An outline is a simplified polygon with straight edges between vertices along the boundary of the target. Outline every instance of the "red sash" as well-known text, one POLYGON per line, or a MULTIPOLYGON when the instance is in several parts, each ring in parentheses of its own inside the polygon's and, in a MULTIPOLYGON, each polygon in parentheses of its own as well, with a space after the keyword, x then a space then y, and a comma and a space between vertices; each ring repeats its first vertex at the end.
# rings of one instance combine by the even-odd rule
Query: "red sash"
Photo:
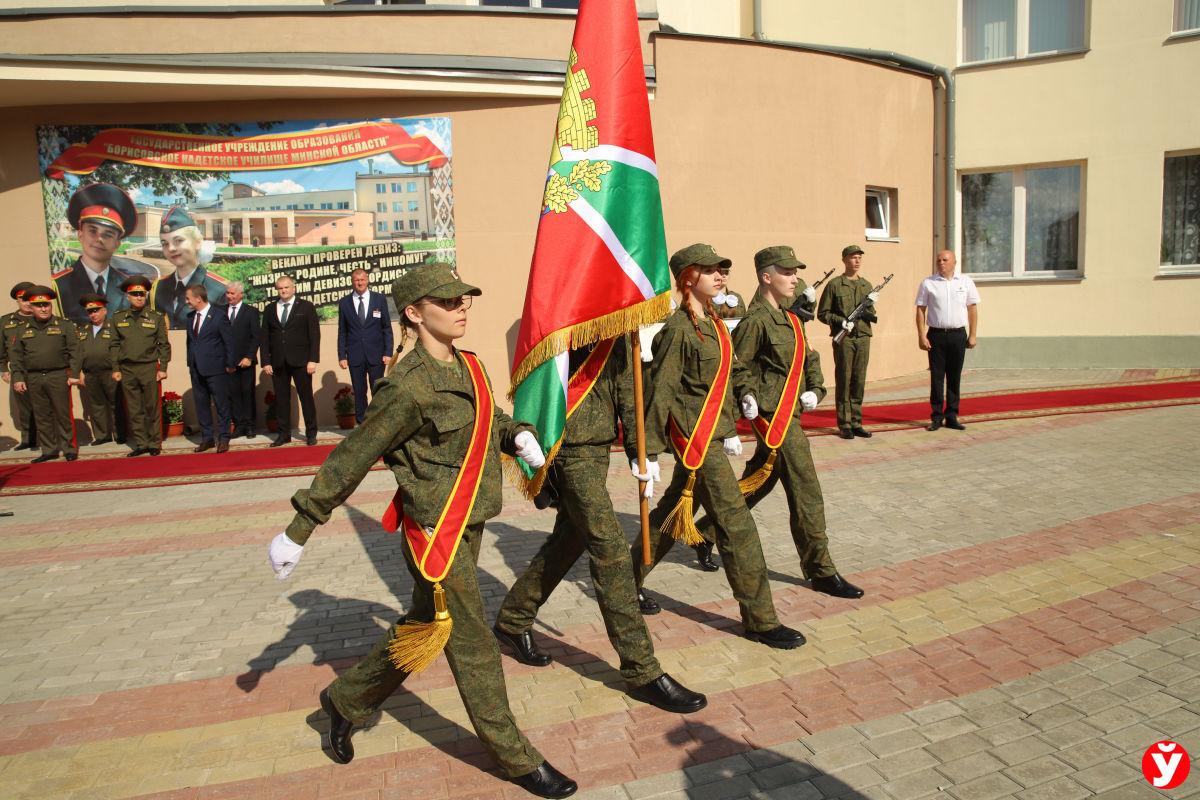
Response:
MULTIPOLYGON (((567 389, 567 403, 566 420, 569 420, 571 416, 585 400, 608 361, 616 342, 616 338, 602 339, 596 344, 583 363, 569 378, 567 389)), ((547 465, 551 459, 547 456, 547 465)))
POLYGON ((753 428, 769 449, 775 450, 781 446, 793 420, 796 406, 799 400, 801 382, 803 378, 806 344, 803 329, 797 316, 790 311, 784 310, 784 314, 795 335, 796 346, 783 391, 779 399, 775 413, 769 422, 760 414, 752 423, 753 428))
POLYGON ((733 353, 729 332, 722 320, 712 319, 719 347, 720 359, 716 375, 714 376, 695 426, 689 437, 685 437, 677 422, 671 417, 668 422, 668 432, 680 464, 689 470, 695 471, 702 465, 719 418, 722 405, 726 398, 730 379, 733 353))
POLYGON ((490 384, 476 355, 466 351, 457 351, 469 372, 475 394, 475 416, 470 443, 450 494, 431 534, 403 512, 402 492, 398 489, 382 520, 382 526, 389 532, 396 532, 402 519, 408 546, 423 577, 433 583, 441 582, 449 570, 472 510, 481 480, 490 443, 494 411, 494 403, 490 384))

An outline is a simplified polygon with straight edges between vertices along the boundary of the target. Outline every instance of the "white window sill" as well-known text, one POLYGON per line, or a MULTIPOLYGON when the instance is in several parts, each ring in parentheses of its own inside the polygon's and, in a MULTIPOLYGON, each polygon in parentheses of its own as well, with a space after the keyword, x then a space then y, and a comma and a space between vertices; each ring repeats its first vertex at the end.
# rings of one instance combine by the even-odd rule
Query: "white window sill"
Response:
POLYGON ((866 241, 892 243, 900 243, 900 237, 881 236, 866 234, 865 237, 866 241))
POLYGON ((1070 57, 1084 55, 1091 51, 1089 47, 1032 54, 980 61, 966 62, 960 65, 955 71, 971 70, 987 67, 1048 60, 1063 57, 1070 57))
POLYGON ((1042 274, 1027 272, 1015 275, 1011 273, 971 273, 964 273, 977 283, 1078 283, 1083 281, 1085 276, 1082 272, 1050 272, 1042 274))
POLYGON ((1200 28, 1174 32, 1166 38, 1165 42, 1169 43, 1175 41, 1200 38, 1200 28))
POLYGON ((1200 277, 1200 264, 1187 264, 1185 265, 1160 265, 1157 277, 1200 277))

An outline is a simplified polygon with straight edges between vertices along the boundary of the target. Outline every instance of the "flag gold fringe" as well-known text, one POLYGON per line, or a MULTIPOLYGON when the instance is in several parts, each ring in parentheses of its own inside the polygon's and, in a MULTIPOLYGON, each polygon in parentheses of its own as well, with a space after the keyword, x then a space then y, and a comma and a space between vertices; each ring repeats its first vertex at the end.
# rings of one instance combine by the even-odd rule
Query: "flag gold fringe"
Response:
POLYGON ((704 539, 695 525, 694 516, 694 499, 693 490, 696 479, 695 470, 691 471, 679 501, 660 527, 660 532, 668 535, 688 546, 693 546, 703 543, 704 539))
POLYGON ((753 473, 739 480, 738 485, 740 491, 743 496, 749 496, 761 488, 771 476, 776 459, 777 451, 771 450, 764 464, 757 470, 753 473))
POLYGON ((431 664, 444 649, 449 640, 452 629, 452 621, 446 603, 444 591, 439 583, 435 583, 433 596, 435 612, 433 621, 423 623, 407 621, 399 627, 389 647, 389 658, 397 668, 411 674, 422 671, 431 664))
POLYGON ((527 478, 516 458, 503 454, 501 458, 503 472, 508 481, 528 500, 532 500, 540 493, 545 481, 551 464, 561 448, 563 441, 562 436, 545 455, 545 464, 537 470, 532 478, 527 478))
POLYGON ((622 335, 640 327, 660 321, 670 311, 670 294, 665 292, 643 302, 614 312, 552 332, 533 347, 513 372, 508 397, 513 398, 517 387, 540 365, 551 358, 574 347, 582 347, 593 342, 622 335))

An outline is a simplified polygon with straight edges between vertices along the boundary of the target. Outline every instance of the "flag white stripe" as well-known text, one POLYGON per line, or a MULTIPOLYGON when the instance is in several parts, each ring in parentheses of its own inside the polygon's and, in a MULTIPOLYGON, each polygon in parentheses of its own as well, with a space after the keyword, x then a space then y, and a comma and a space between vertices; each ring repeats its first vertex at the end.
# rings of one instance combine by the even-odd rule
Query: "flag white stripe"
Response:
POLYGON ((605 244, 623 271, 638 288, 645 300, 655 297, 657 293, 644 271, 623 245, 605 218, 582 197, 578 197, 567 205, 588 225, 605 244))
POLYGON ((652 175, 657 179, 658 175, 656 163, 650 158, 639 152, 613 145, 601 145, 587 150, 575 150, 566 145, 561 147, 562 161, 575 162, 586 159, 591 160, 611 160, 642 170, 652 175))

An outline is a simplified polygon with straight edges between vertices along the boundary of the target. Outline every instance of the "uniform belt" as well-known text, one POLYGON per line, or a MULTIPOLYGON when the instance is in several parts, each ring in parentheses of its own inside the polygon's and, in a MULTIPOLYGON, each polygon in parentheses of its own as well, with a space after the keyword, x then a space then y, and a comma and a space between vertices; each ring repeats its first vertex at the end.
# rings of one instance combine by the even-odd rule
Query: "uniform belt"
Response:
POLYGON ((64 367, 46 370, 25 370, 26 374, 34 374, 42 376, 53 374, 65 373, 68 367, 64 367))
POLYGON ((929 329, 931 331, 952 332, 961 331, 965 328, 961 326, 959 327, 947 328, 930 326, 929 329))

